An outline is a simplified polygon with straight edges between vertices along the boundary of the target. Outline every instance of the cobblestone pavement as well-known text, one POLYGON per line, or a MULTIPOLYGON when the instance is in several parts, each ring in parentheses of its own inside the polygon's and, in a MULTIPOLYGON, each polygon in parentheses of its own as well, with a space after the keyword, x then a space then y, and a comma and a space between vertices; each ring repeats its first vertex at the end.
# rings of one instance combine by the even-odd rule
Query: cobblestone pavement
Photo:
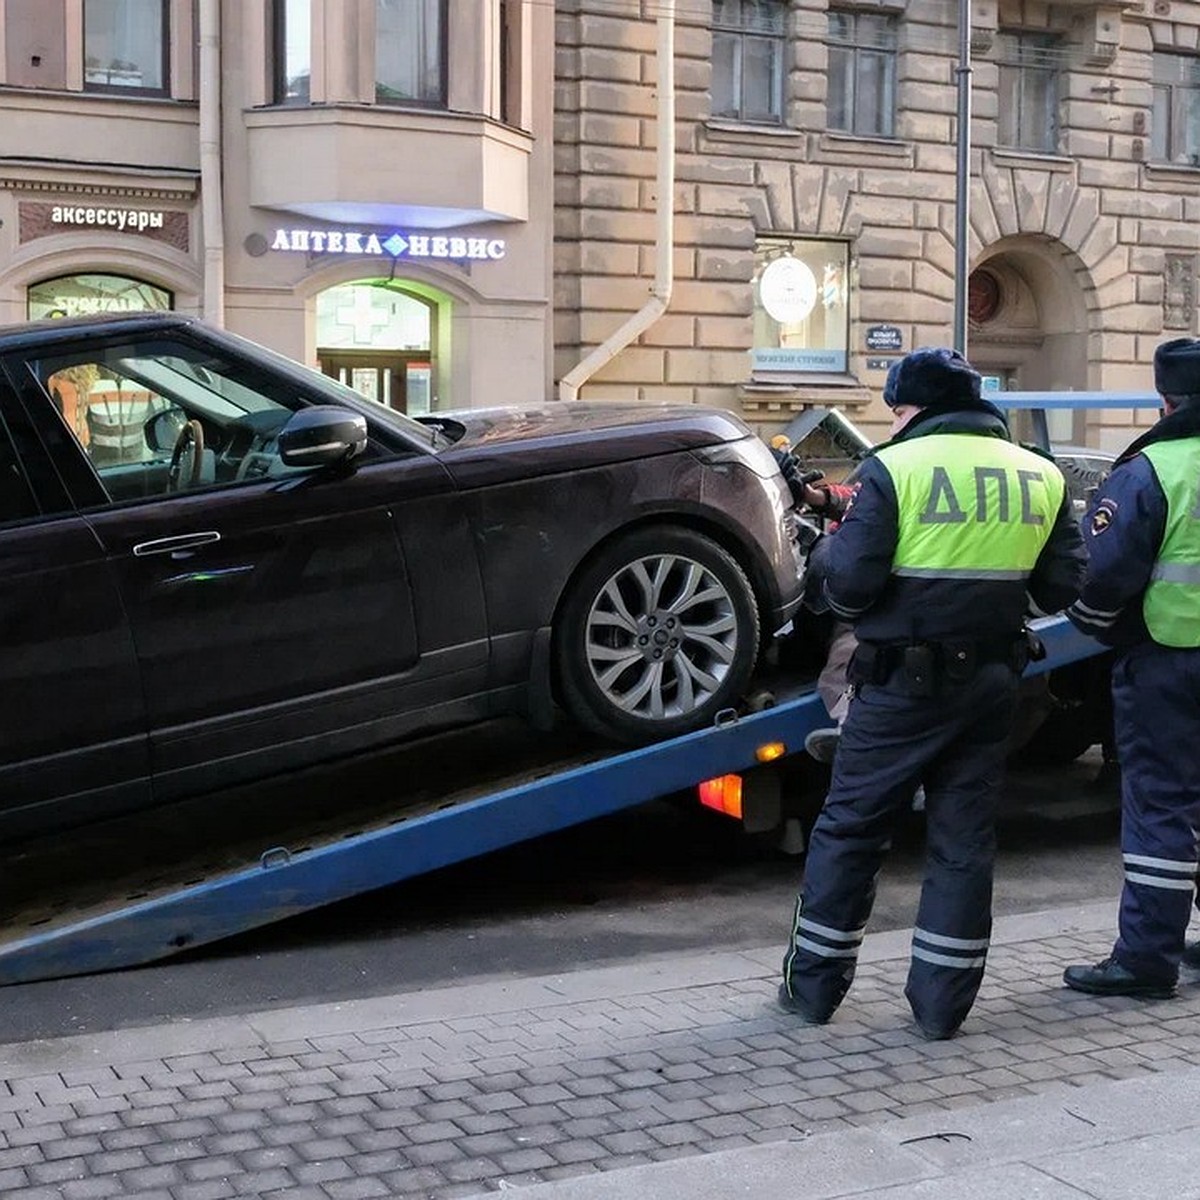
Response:
POLYGON ((856 983, 835 1022, 824 1028, 800 1027, 773 1007, 776 951, 681 958, 630 967, 257 1015, 251 1017, 0 1047, 0 1195, 7 1200, 220 1200, 225 1197, 348 1200, 370 1197, 450 1197, 770 1142, 1109 1080, 1142 1077, 1200 1064, 1200 983, 1184 988, 1177 1000, 1155 1003, 1087 998, 1059 985, 1063 965, 1105 956, 1113 906, 1000 922, 981 999, 959 1038, 927 1044, 912 1029, 901 990, 907 965, 905 934, 869 937, 856 983))

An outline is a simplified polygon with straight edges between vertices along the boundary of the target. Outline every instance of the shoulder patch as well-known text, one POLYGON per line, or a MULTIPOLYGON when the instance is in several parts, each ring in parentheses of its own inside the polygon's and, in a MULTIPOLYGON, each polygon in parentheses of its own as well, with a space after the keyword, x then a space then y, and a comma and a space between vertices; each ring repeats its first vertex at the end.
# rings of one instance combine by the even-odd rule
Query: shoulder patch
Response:
POLYGON ((1090 524, 1090 530, 1093 536, 1097 536, 1109 528, 1116 516, 1118 506, 1114 500, 1105 497, 1099 504, 1091 515, 1090 524))

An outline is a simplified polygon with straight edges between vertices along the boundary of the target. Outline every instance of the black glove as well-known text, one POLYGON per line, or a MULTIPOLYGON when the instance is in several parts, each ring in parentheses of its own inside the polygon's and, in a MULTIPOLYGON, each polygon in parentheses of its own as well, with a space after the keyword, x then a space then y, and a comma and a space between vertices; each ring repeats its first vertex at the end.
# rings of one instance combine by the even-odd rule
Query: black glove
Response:
POLYGON ((771 451, 776 460, 781 474, 788 485, 795 503, 799 505, 804 504, 804 487, 825 478, 821 470, 805 469, 802 462, 791 449, 772 446, 771 451))
POLYGON ((770 449, 784 479, 790 484, 799 477, 802 470, 801 462, 789 447, 779 447, 772 445, 770 449))

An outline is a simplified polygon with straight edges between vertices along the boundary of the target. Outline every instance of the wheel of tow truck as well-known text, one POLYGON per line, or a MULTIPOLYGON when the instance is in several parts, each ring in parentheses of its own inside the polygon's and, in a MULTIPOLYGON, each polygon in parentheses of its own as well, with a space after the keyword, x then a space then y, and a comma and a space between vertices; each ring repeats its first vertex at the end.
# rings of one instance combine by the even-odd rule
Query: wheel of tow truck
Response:
POLYGON ((752 587, 737 561, 712 539, 693 530, 671 526, 653 526, 629 532, 601 550, 572 584, 562 610, 555 640, 562 697, 569 711, 582 725, 612 740, 636 744, 674 736, 706 726, 720 710, 733 706, 745 692, 756 662, 759 642, 759 616, 752 587))

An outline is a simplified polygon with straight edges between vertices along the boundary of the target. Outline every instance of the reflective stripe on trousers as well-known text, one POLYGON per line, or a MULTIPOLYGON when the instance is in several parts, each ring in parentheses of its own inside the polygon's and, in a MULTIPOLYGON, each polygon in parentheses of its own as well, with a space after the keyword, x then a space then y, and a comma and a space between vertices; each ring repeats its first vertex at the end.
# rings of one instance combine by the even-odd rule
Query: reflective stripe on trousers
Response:
POLYGON ((1123 857, 1126 882, 1173 891, 1193 892, 1196 886, 1197 862, 1193 860, 1169 860, 1146 855, 1125 853, 1123 857))
POLYGON ((960 969, 982 969, 985 965, 990 938, 957 938, 937 934, 915 927, 913 931, 912 958, 935 965, 960 969))

